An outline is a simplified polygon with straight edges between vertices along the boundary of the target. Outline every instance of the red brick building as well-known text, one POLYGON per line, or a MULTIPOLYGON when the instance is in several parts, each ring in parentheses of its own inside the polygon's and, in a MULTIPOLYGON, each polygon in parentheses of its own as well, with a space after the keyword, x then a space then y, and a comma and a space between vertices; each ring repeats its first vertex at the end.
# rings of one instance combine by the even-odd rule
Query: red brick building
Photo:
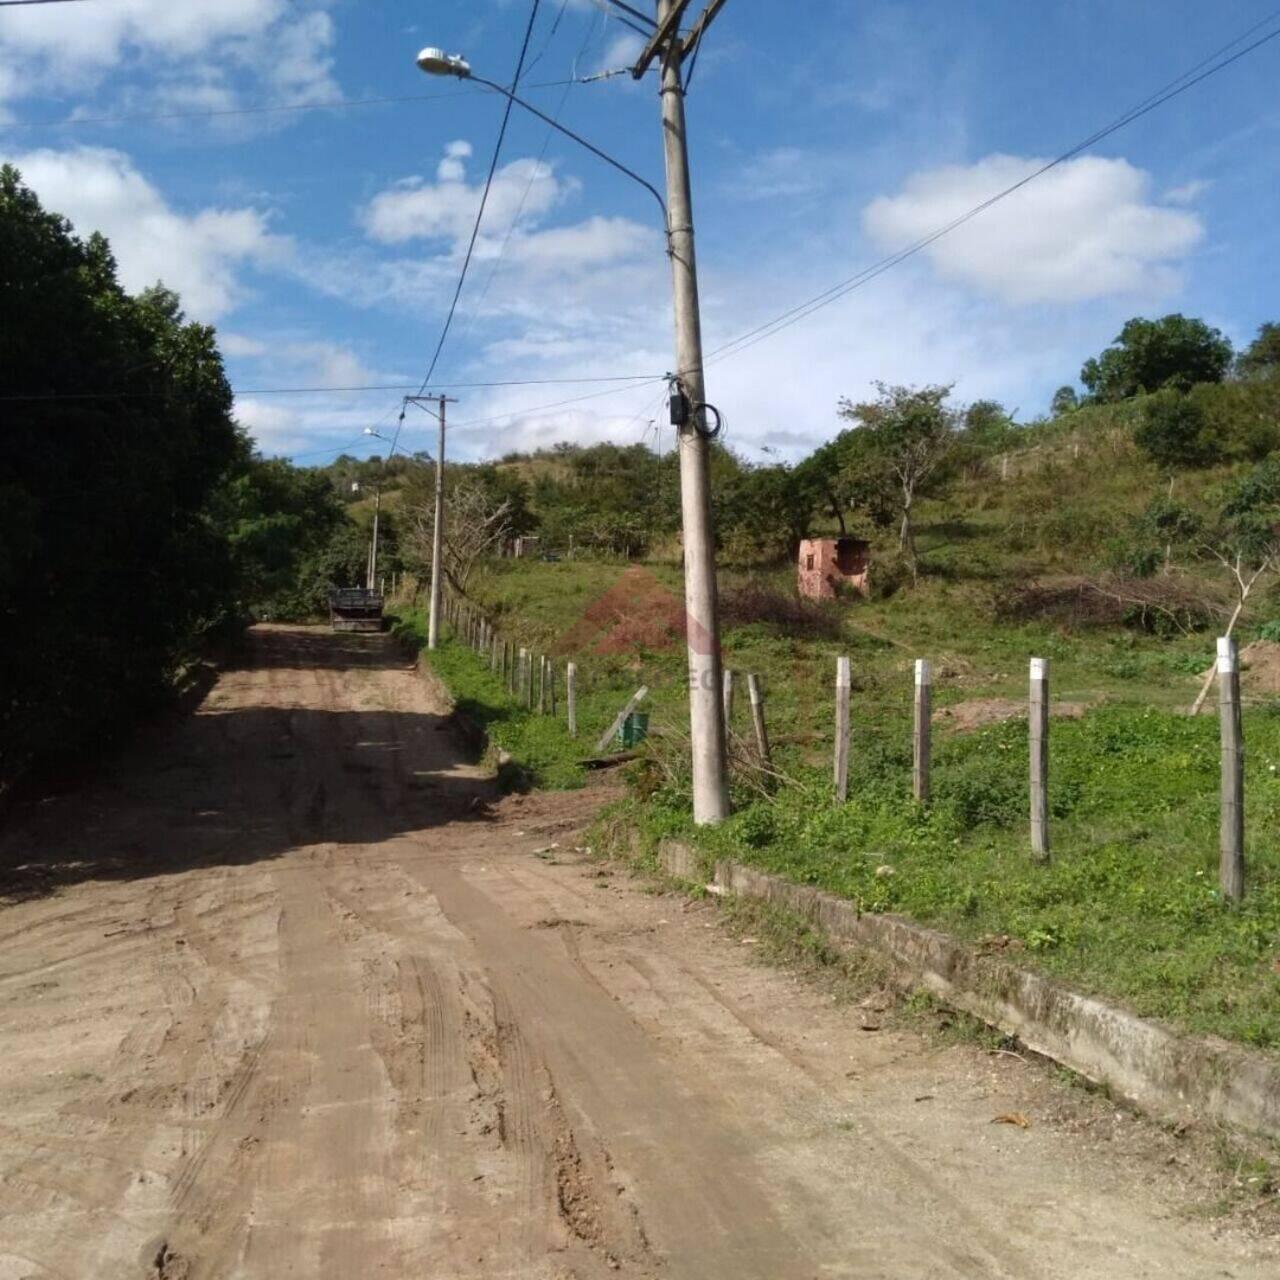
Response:
POLYGON ((801 596, 813 599, 834 599, 840 583, 865 595, 869 595, 869 542, 851 537, 813 539, 801 541, 798 559, 798 589, 801 596))

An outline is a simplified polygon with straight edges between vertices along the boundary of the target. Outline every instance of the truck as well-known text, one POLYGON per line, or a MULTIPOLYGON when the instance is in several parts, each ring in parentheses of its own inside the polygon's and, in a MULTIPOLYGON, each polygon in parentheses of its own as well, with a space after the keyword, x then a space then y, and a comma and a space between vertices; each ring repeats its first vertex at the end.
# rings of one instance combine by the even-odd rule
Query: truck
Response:
POLYGON ((334 588, 330 590, 329 598, 331 629, 336 632, 380 632, 383 628, 383 598, 380 592, 365 588, 334 588))

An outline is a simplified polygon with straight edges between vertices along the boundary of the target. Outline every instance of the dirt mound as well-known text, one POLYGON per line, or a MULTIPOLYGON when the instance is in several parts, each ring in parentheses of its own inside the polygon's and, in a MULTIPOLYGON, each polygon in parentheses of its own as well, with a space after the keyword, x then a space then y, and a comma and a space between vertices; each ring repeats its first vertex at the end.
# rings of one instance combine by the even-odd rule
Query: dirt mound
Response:
MULTIPOLYGON (((1240 650, 1241 685, 1242 695, 1253 696, 1280 695, 1280 643, 1259 638, 1240 650)), ((1209 666, 1201 674, 1199 680, 1208 679, 1215 667, 1209 666)))
POLYGON ((686 623, 683 601, 645 569, 635 566, 622 573, 616 583, 589 604, 572 628, 562 636, 557 646, 558 652, 609 655, 666 649, 685 639, 686 623))
MULTIPOLYGON (((968 732, 990 725, 1028 715, 1027 702, 1006 698, 987 698, 969 700, 935 710, 932 717, 933 723, 949 725, 958 732, 968 732)), ((1086 704, 1078 702, 1053 702, 1051 706, 1051 716, 1078 720, 1085 714, 1086 704)))

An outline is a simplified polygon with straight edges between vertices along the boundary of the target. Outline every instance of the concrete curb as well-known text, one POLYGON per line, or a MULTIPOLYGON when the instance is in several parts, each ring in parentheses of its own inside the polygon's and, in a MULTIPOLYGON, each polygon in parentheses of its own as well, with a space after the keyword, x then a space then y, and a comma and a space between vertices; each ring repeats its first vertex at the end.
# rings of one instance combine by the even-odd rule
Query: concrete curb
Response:
MULTIPOLYGON (((1017 1038, 1029 1048, 1108 1088, 1148 1113, 1169 1121, 1212 1120, 1274 1139, 1280 1137, 1280 1061, 1214 1037, 1183 1035, 1000 959, 982 956, 950 936, 895 915, 862 914, 851 901, 731 861, 718 861, 710 887, 718 892, 767 901, 804 916, 834 941, 867 949, 888 957, 907 982, 924 987, 948 1003, 1017 1038)), ((659 848, 659 863, 668 875, 682 881, 707 884, 706 861, 687 845, 666 839, 659 848)))

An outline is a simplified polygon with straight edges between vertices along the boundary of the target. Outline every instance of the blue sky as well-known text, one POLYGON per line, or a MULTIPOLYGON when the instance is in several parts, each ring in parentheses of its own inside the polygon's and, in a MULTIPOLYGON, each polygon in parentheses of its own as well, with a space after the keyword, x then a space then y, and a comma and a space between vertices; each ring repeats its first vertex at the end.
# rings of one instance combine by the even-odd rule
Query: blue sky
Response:
MULTIPOLYGON (((394 425, 396 392, 263 394, 269 388, 415 383, 424 376, 454 284, 503 108, 496 94, 418 73, 413 55, 428 42, 465 54, 480 75, 509 80, 530 10, 528 0, 381 0, 92 0, 0 11, 0 150, 81 232, 106 231, 132 289, 161 278, 182 293, 190 315, 217 324, 241 415, 265 451, 320 462, 338 451, 377 452, 362 429, 394 425), (372 97, 413 99, 370 106, 163 119, 137 117, 314 104, 372 97)), ((1267 3, 1133 0, 1046 3, 729 0, 707 38, 688 97, 706 343, 711 350, 939 226, 1111 120, 1270 14, 1267 3)), ((836 399, 868 395, 874 382, 954 382, 959 401, 993 395, 1028 418, 1135 314, 1201 314, 1243 344, 1262 321, 1280 319, 1274 234, 1280 218, 1279 39, 1067 163, 901 266, 765 341, 709 364, 708 390, 745 458, 797 457, 836 431, 836 399)), ((443 383, 661 374, 672 365, 669 276, 651 197, 518 110, 513 116, 478 250, 436 377, 443 383)), ((627 63, 635 38, 590 0, 542 0, 525 78, 530 98, 661 186, 661 147, 654 80, 559 83, 627 63)), ((625 389, 583 385, 455 388, 454 454, 475 459, 564 439, 654 442, 650 418, 662 426, 661 385, 625 389)), ((406 445, 428 448, 430 419, 410 415, 406 445)))

